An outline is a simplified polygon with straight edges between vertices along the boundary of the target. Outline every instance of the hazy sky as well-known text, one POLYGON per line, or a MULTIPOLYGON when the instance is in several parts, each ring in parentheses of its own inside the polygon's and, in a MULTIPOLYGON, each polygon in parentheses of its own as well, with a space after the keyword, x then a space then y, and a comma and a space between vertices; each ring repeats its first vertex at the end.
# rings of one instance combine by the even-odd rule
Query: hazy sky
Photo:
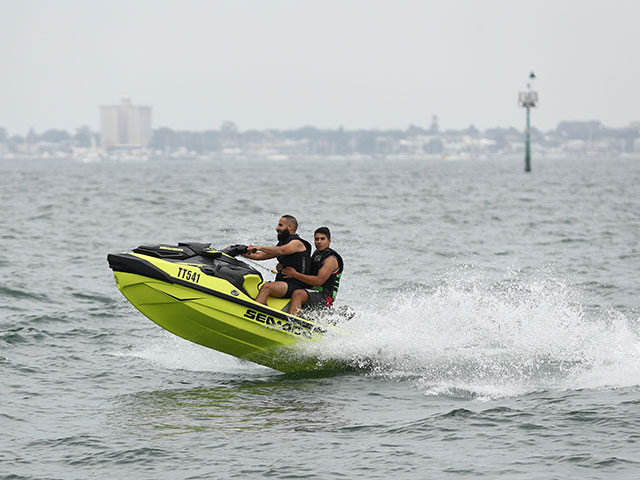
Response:
POLYGON ((553 129, 559 121, 598 119, 613 127, 640 120, 640 1, 634 0, 451 0, 427 1, 329 0, 316 1, 290 0, 221 1, 101 0, 0 0, 0 124, 12 134, 25 134, 32 125, 39 132, 55 127, 73 131, 82 124, 98 129, 98 105, 118 104, 121 96, 130 96, 134 104, 153 106, 153 126, 195 130, 218 129, 224 120, 235 121, 240 129, 289 128, 311 125, 326 128, 405 128, 410 124, 429 127, 432 115, 438 115, 441 128, 524 126, 524 111, 517 107, 517 91, 524 90, 531 70, 538 76, 535 86, 540 96, 540 108, 533 112, 532 123, 541 129, 553 129))

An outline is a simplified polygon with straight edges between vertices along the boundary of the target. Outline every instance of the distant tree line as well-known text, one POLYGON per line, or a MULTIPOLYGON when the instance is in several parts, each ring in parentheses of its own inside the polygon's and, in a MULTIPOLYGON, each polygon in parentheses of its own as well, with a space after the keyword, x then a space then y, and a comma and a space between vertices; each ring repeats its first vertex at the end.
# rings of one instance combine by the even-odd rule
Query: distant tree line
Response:
MULTIPOLYGON (((481 131, 472 125, 465 129, 440 131, 436 124, 427 129, 410 124, 406 129, 370 130, 361 129, 346 130, 342 127, 335 129, 323 129, 310 126, 287 130, 270 129, 261 131, 255 130, 240 131, 233 122, 224 122, 218 130, 192 131, 174 130, 167 127, 161 127, 154 130, 149 147, 156 150, 171 151, 182 149, 197 152, 221 152, 227 150, 267 149, 276 144, 280 152, 289 144, 296 153, 323 154, 377 154, 391 153, 393 146, 416 137, 424 137, 421 148, 427 153, 442 153, 443 142, 467 137, 488 139, 494 141, 494 148, 498 150, 508 143, 522 141, 524 133, 512 127, 506 128, 497 127, 481 131)), ((560 123, 555 130, 545 132, 532 128, 532 142, 549 145, 569 140, 596 141, 602 139, 618 139, 623 141, 627 151, 633 151, 634 141, 640 138, 640 124, 619 128, 608 128, 598 121, 565 121, 560 123)), ((72 134, 64 130, 51 129, 39 134, 32 129, 24 136, 18 135, 10 136, 5 128, 0 127, 0 143, 12 146, 45 142, 64 147, 87 147, 100 144, 99 135, 86 126, 81 126, 72 134)))
POLYGON ((395 140, 399 140, 407 136, 407 131, 399 130, 354 130, 348 131, 341 127, 337 129, 324 129, 308 126, 292 130, 279 130, 271 129, 263 131, 254 130, 240 131, 232 123, 225 123, 220 130, 209 130, 201 132, 185 131, 177 131, 164 127, 154 130, 150 148, 162 150, 171 150, 182 147, 192 151, 201 152, 209 151, 216 152, 235 148, 242 149, 262 147, 267 148, 271 145, 284 143, 288 141, 295 142, 296 148, 300 148, 301 143, 307 143, 308 153, 319 154, 345 154, 357 152, 367 154, 376 154, 376 141, 381 137, 387 137, 395 140))
MULTIPOLYGON (((499 127, 491 128, 482 132, 472 125, 465 129, 440 131, 411 125, 404 130, 398 129, 386 130, 366 129, 346 130, 341 127, 334 129, 322 129, 310 126, 289 130, 249 130, 242 132, 231 122, 227 122, 218 130, 209 130, 200 132, 188 131, 179 131, 164 127, 154 130, 150 147, 159 150, 173 150, 180 148, 198 152, 218 152, 230 148, 245 149, 284 143, 288 141, 297 143, 306 142, 309 154, 347 154, 356 153, 367 154, 388 153, 390 146, 407 139, 422 136, 428 138, 423 147, 425 153, 441 153, 443 149, 443 141, 459 139, 463 137, 484 138, 495 142, 494 149, 499 150, 510 142, 521 142, 524 132, 512 127, 505 128, 499 127)), ((596 121, 561 122, 555 130, 544 132, 535 128, 531 129, 532 142, 553 145, 565 140, 575 140, 592 141, 611 138, 624 140, 627 151, 632 151, 634 141, 640 138, 640 125, 620 128, 609 128, 596 121)))
POLYGON ((88 126, 83 126, 76 129, 75 134, 71 134, 65 130, 57 129, 50 129, 45 131, 41 134, 36 133, 32 127, 25 136, 17 135, 10 136, 5 128, 0 126, 0 144, 18 145, 31 144, 36 144, 42 142, 57 144, 61 146, 68 146, 72 145, 80 147, 89 147, 93 144, 97 144, 99 139, 97 134, 92 132, 88 126))

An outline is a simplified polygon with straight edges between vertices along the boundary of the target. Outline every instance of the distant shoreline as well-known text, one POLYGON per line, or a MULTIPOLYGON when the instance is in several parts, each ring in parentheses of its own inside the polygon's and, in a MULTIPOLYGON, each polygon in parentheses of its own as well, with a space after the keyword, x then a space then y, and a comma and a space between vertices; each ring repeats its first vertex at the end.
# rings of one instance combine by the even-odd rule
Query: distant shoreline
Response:
MULTIPOLYGON (((295 158, 392 158, 409 157, 427 160, 444 159, 486 158, 524 155, 524 132, 513 128, 494 128, 481 131, 472 126, 466 129, 440 131, 436 124, 427 130, 411 124, 406 130, 347 130, 340 128, 334 130, 320 129, 310 126, 292 130, 241 131, 231 122, 225 122, 220 130, 195 131, 180 131, 162 127, 154 130, 149 145, 121 145, 101 146, 100 135, 86 127, 80 127, 73 135, 63 130, 48 130, 40 134, 32 130, 26 136, 8 135, 6 129, 0 127, 0 158, 82 158, 88 161, 98 161, 99 157, 110 158, 130 156, 135 151, 137 156, 180 158, 195 158, 258 157, 276 161, 295 158)), ((634 156, 640 154, 640 121, 623 128, 608 128, 598 121, 561 122, 556 129, 545 132, 532 128, 532 152, 533 156, 554 158, 612 156, 634 156)))

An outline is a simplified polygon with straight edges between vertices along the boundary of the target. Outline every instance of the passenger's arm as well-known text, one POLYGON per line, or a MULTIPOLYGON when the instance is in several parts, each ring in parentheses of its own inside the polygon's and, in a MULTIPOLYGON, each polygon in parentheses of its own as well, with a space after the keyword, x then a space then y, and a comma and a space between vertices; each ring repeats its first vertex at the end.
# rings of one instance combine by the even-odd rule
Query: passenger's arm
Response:
POLYGON ((283 274, 285 278, 293 278, 312 286, 321 286, 326 282, 333 272, 335 272, 339 267, 336 257, 330 255, 324 262, 316 276, 312 275, 306 275, 296 271, 294 268, 290 267, 283 269, 283 274))

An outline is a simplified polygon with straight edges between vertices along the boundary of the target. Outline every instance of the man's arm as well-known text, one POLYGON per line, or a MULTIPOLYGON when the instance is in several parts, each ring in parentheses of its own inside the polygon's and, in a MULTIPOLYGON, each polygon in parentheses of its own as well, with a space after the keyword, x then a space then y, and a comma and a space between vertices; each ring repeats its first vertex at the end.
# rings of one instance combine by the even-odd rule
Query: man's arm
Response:
POLYGON ((259 250, 255 253, 243 254, 248 258, 256 260, 264 260, 274 258, 281 255, 287 255, 304 251, 307 249, 300 240, 294 240, 282 246, 261 246, 251 245, 247 247, 250 252, 252 249, 259 250))
MULTIPOLYGON (((270 259, 275 257, 267 255, 263 252, 259 251, 254 251, 250 253, 241 254, 245 257, 254 260, 265 260, 270 259)), ((248 251, 251 251, 253 249, 259 250, 261 247, 251 245, 251 246, 248 247, 248 251)))
POLYGON ((339 267, 336 257, 330 256, 325 260, 316 276, 310 275, 306 275, 296 271, 293 267, 288 267, 283 270, 283 274, 285 278, 293 278, 312 286, 321 286, 326 282, 333 272, 335 272, 339 267))

